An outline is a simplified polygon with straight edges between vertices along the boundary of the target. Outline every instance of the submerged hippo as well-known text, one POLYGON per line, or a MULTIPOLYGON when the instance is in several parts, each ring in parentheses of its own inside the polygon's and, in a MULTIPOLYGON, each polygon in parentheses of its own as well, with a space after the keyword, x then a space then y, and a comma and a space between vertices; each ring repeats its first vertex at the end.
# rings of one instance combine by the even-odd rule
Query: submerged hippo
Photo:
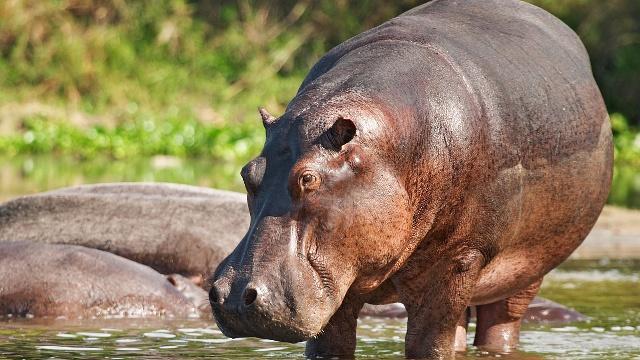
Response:
MULTIPOLYGON (((567 307, 553 301, 539 297, 535 297, 530 303, 525 313, 522 318, 522 323, 537 324, 563 324, 584 321, 588 320, 589 318, 573 309, 567 307)), ((405 318, 407 314, 405 307, 399 303, 391 303, 393 304, 379 305, 364 304, 359 314, 360 317, 364 316, 380 318, 405 318)), ((476 311, 471 311, 472 315, 476 311)))
POLYGON ((79 186, 16 199, 0 205, 0 241, 28 240, 33 242, 81 245, 110 252, 149 266, 162 273, 177 273, 197 279, 210 273, 225 256, 229 254, 241 239, 249 223, 245 194, 174 184, 121 183, 79 186))
POLYGON ((103 251, 71 245, 53 245, 21 241, 21 242, 0 242, 0 316, 63 317, 67 319, 101 317, 147 317, 151 316, 190 317, 199 316, 201 305, 205 303, 202 296, 196 291, 205 292, 178 275, 172 275, 169 280, 149 267, 103 251))
POLYGON ((521 319, 546 273, 562 262, 581 243, 598 217, 606 199, 612 175, 612 137, 607 112, 591 71, 588 57, 578 37, 567 26, 540 8, 515 0, 435 0, 407 12, 332 49, 313 68, 282 116, 276 118, 261 110, 267 137, 261 154, 242 168, 252 220, 244 239, 214 272, 209 300, 220 329, 229 337, 253 336, 293 342, 307 340, 307 356, 353 356, 357 314, 364 303, 403 302, 408 312, 406 355, 412 358, 453 358, 456 326, 464 330, 468 305, 477 306, 478 323, 475 344, 492 349, 509 349, 517 344, 521 319))

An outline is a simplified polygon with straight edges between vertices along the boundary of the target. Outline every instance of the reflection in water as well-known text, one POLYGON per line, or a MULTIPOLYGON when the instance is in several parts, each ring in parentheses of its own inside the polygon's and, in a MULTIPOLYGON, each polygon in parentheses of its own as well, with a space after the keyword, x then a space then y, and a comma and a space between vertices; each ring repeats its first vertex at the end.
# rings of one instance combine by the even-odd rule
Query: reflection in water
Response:
MULTIPOLYGON (((281 358, 303 358, 304 344, 290 344, 255 338, 227 339, 212 323, 201 320, 87 320, 81 321, 5 319, 0 325, 0 358, 41 358, 90 359, 99 358, 192 359, 207 357, 230 359, 281 358)), ((640 281, 637 275, 640 270, 640 262, 601 263, 585 261, 572 261, 547 276, 541 295, 575 308, 592 318, 589 322, 558 326, 528 325, 522 330, 520 351, 512 354, 490 354, 471 346, 468 352, 457 359, 471 359, 481 357, 519 360, 532 359, 637 359, 640 355, 640 281)), ((402 319, 359 319, 357 358, 374 358, 403 359, 404 335, 407 327, 402 319)), ((472 323, 468 340, 471 345, 474 329, 472 323)))
MULTIPOLYGON (((88 183, 134 181, 172 182, 239 191, 245 191, 239 173, 241 165, 233 162, 215 162, 209 159, 181 159, 170 157, 157 156, 152 158, 141 158, 125 160, 98 159, 82 162, 69 157, 47 156, 38 156, 34 157, 17 157, 9 159, 0 159, 0 200, 6 200, 12 197, 58 188, 88 183)), ((615 173, 609 202, 620 206, 640 208, 640 170, 630 167, 617 167, 615 173)))
POLYGON ((109 159, 101 159, 82 162, 67 157, 45 156, 36 157, 19 157, 8 159, 0 159, 0 200, 6 200, 14 197, 58 188, 91 183, 136 181, 181 183, 200 186, 239 191, 243 191, 244 187, 239 172, 241 168, 234 163, 214 162, 207 159, 182 159, 167 157, 144 158, 116 161, 109 159))

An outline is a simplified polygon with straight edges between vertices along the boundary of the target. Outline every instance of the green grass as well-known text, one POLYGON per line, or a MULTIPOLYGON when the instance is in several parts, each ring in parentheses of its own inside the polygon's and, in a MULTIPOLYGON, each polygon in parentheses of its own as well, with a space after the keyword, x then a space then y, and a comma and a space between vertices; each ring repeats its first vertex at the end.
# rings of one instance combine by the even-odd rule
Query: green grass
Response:
POLYGON ((28 118, 22 123, 23 129, 21 133, 0 137, 0 152, 12 156, 28 154, 55 154, 71 156, 87 160, 105 156, 117 159, 158 155, 168 155, 180 157, 208 157, 214 160, 222 160, 235 161, 259 153, 264 131, 260 128, 247 123, 239 123, 232 126, 226 125, 205 125, 197 120, 189 117, 182 117, 178 113, 164 117, 165 121, 159 122, 150 117, 141 116, 112 127, 106 127, 99 124, 84 128, 76 127, 65 122, 53 122, 41 117, 28 118))

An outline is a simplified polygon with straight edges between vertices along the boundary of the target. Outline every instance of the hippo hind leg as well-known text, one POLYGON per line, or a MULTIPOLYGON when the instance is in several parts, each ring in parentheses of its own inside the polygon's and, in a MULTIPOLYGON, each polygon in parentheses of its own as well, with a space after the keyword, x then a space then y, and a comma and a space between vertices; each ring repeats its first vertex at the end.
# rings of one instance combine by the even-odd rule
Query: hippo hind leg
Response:
POLYGON ((521 322, 522 318, 526 312, 529 305, 539 291, 542 280, 542 278, 509 298, 503 299, 493 303, 477 306, 477 324, 474 345, 489 351, 504 352, 508 352, 514 349, 518 345, 521 322))

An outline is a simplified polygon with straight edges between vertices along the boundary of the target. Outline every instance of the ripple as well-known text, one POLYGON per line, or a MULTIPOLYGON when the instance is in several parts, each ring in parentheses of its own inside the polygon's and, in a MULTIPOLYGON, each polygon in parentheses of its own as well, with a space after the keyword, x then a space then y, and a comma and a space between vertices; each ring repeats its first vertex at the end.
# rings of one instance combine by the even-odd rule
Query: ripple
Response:
POLYGON ((173 334, 165 332, 146 332, 148 333, 144 333, 143 336, 151 338, 174 338, 177 336, 173 334))
POLYGON ((62 338, 77 338, 77 335, 72 334, 68 333, 59 333, 55 336, 62 338))
POLYGON ((102 332, 77 332, 76 335, 78 335, 93 338, 103 338, 110 337, 113 335, 108 333, 102 332))
POLYGON ((41 350, 65 351, 101 351, 104 349, 100 347, 89 347, 67 346, 43 345, 45 346, 36 346, 36 349, 41 350))
POLYGON ((255 352, 263 352, 274 351, 278 351, 287 349, 287 347, 281 346, 279 347, 272 347, 268 348, 254 349, 255 352))
POLYGON ((216 339, 204 339, 197 338, 193 339, 186 339, 191 342, 210 343, 225 343, 233 341, 234 340, 230 338, 216 339))
POLYGON ((131 338, 123 338, 115 340, 116 343, 130 343, 137 342, 141 341, 139 339, 131 338))

